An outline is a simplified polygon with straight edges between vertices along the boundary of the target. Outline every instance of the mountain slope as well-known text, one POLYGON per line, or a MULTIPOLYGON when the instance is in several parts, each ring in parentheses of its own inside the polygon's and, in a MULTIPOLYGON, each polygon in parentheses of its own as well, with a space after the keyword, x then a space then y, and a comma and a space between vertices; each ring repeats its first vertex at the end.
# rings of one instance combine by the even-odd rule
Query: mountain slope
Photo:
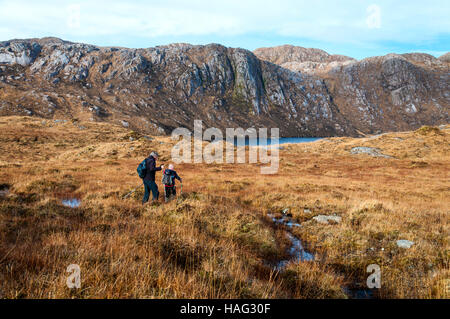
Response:
MULTIPOLYGON (((438 124, 448 122, 449 99, 448 94, 448 63, 437 60, 431 62, 439 66, 407 62, 406 57, 398 58, 392 65, 388 63, 385 72, 380 72, 378 65, 340 56, 331 56, 322 50, 313 49, 303 55, 290 53, 292 58, 303 56, 301 63, 327 63, 333 67, 327 72, 297 72, 259 58, 250 51, 226 47, 216 44, 204 45, 174 44, 144 49, 110 48, 69 42, 54 38, 4 41, 0 43, 0 115, 24 114, 52 118, 77 118, 86 120, 111 122, 155 134, 170 133, 173 128, 181 126, 192 128, 194 119, 202 119, 205 127, 279 127, 281 136, 327 136, 358 135, 358 130, 365 133, 388 130, 396 130, 428 124, 438 124), (416 113, 407 112, 412 94, 420 93, 419 102, 415 103, 416 113), (389 75, 393 68, 394 76, 389 75)), ((289 61, 280 54, 274 62, 289 61)))
POLYGON ((362 131, 366 127, 371 127, 379 131, 392 130, 406 130, 417 127, 425 123, 441 123, 448 122, 450 99, 450 81, 449 66, 431 56, 422 54, 407 54, 403 55, 389 54, 385 56, 369 58, 331 69, 324 77, 336 104, 338 104, 342 113, 350 118, 354 127, 362 131))
POLYGON ((385 56, 368 58, 358 61, 348 57, 331 55, 321 50, 290 46, 278 46, 280 47, 258 49, 253 52, 260 58, 297 72, 302 72, 321 77, 325 82, 333 101, 345 117, 351 121, 353 127, 365 133, 369 127, 371 131, 404 130, 415 128, 426 123, 434 124, 448 122, 450 101, 449 87, 450 79, 448 54, 442 56, 438 59, 428 54, 415 53, 403 54, 389 54, 385 56))

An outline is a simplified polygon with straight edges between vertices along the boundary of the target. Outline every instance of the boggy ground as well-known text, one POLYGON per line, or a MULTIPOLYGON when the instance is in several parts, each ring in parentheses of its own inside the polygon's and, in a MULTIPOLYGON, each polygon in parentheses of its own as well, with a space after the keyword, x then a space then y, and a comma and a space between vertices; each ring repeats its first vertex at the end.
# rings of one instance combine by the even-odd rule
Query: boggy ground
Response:
POLYGON ((161 154, 160 163, 169 163, 173 141, 166 137, 145 137, 121 127, 101 123, 70 121, 52 121, 29 117, 1 117, 0 126, 0 296, 6 298, 346 298, 346 288, 365 288, 368 264, 381 266, 381 287, 373 295, 379 298, 448 298, 449 258, 448 244, 450 195, 449 174, 450 162, 449 127, 421 129, 415 132, 392 133, 364 138, 332 138, 312 143, 284 146, 280 152, 280 169, 276 175, 260 175, 260 164, 180 164, 175 167, 183 179, 183 194, 169 204, 140 204, 143 187, 127 198, 122 198, 139 184, 135 167, 153 149, 161 154), (277 261, 286 259, 289 245, 283 226, 275 226, 267 214, 281 215, 283 210, 302 226, 291 230, 315 256, 315 261, 291 262, 280 274, 272 269, 277 261), (81 289, 68 289, 66 267, 77 263, 81 269, 81 289), (351 153, 352 147, 374 147, 389 158, 351 153), (339 223, 321 224, 312 219, 318 215, 336 215, 342 218, 339 223), (62 206, 62 199, 79 198, 81 205, 75 208, 62 206), (409 249, 396 246, 398 239, 412 240, 415 244, 409 249))

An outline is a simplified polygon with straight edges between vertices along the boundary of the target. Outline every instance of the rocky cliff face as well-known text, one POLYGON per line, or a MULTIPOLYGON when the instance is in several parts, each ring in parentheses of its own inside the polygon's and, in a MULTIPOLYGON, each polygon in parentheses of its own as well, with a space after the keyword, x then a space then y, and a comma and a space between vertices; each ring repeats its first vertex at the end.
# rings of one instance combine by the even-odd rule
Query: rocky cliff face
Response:
POLYGON ((324 80, 329 92, 342 115, 351 122, 352 127, 364 133, 391 130, 407 130, 427 123, 432 124, 448 122, 450 106, 450 74, 448 53, 437 59, 431 55, 416 53, 398 55, 393 53, 385 56, 369 58, 359 61, 343 56, 330 55, 320 50, 289 46, 282 46, 271 48, 264 48, 255 50, 255 54, 260 58, 297 72, 302 72, 317 76, 324 80))
POLYGON ((377 131, 391 130, 406 130, 417 127, 425 123, 434 124, 448 122, 450 106, 450 76, 448 63, 443 63, 430 55, 420 54, 407 54, 401 55, 389 54, 382 57, 376 57, 333 68, 324 77, 334 99, 344 116, 350 119, 354 127, 362 131, 369 126, 377 131))
POLYGON ((108 48, 68 42, 53 38, 13 40, 0 43, 0 115, 20 114, 41 116, 47 118, 74 118, 96 121, 109 121, 152 133, 170 133, 173 128, 181 126, 192 128, 194 119, 202 119, 206 127, 279 127, 282 136, 307 136, 358 135, 358 130, 366 133, 388 129, 396 130, 411 126, 448 122, 449 99, 448 92, 448 62, 429 58, 405 56, 375 58, 359 62, 347 57, 329 55, 324 51, 312 50, 307 54, 292 53, 288 58, 277 52, 275 60, 267 61, 247 50, 228 48, 215 44, 200 46, 177 44, 144 49, 108 48), (297 62, 292 59, 299 59, 300 63, 313 63, 326 64, 326 72, 303 71, 299 69, 289 70, 284 63, 297 62))

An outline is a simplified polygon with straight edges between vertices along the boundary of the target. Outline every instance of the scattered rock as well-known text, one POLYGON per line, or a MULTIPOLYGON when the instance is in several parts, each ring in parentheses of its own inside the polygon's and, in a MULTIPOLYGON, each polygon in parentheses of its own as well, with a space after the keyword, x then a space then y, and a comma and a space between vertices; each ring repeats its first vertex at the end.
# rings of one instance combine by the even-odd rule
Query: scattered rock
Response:
POLYGON ((394 158, 392 156, 386 155, 381 153, 380 149, 376 148, 368 147, 355 147, 350 150, 351 155, 352 154, 365 154, 376 157, 390 158, 394 158))
POLYGON ((396 243, 398 247, 408 249, 412 247, 413 244, 414 246, 414 242, 407 240, 397 240, 396 243))
POLYGON ((128 128, 129 127, 129 123, 127 121, 123 120, 122 119, 121 123, 123 127, 128 128))
POLYGON ((329 224, 330 222, 330 221, 334 223, 340 223, 342 219, 340 216, 328 215, 316 215, 318 216, 314 216, 313 219, 314 220, 319 223, 324 224, 329 224))
POLYGON ((160 127, 157 127, 157 132, 160 134, 164 135, 165 133, 165 132, 164 128, 160 127))

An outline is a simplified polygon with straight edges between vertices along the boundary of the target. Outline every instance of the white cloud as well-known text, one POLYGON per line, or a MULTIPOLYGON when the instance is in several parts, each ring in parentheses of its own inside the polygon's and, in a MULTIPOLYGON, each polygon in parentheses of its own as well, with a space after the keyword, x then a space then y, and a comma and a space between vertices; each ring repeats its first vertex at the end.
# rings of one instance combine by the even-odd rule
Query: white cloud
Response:
POLYGON ((0 35, 3 40, 11 38, 53 35, 65 38, 78 38, 98 36, 151 38, 169 36, 212 36, 217 35, 232 36, 258 33, 274 36, 278 35, 303 38, 332 43, 369 43, 377 41, 419 42, 428 40, 440 34, 450 32, 450 6, 447 1, 428 0, 426 4, 422 1, 395 2, 383 0, 377 2, 350 0, 344 2, 303 0, 257 1, 230 0, 218 2, 197 0, 185 1, 75 1, 19 1, 0 1, 0 35))

